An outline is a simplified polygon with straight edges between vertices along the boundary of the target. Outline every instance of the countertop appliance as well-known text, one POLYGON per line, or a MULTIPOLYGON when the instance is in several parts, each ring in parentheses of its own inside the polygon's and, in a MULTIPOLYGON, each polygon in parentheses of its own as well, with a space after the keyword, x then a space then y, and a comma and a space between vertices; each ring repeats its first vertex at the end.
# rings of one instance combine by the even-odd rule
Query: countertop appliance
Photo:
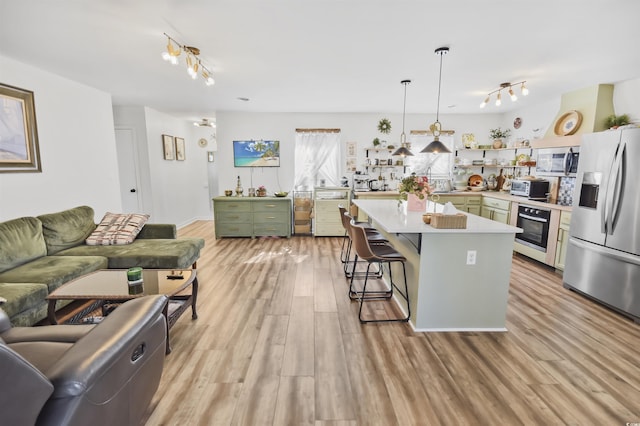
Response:
POLYGON ((539 180, 515 179, 511 181, 510 195, 513 195, 526 197, 533 200, 546 201, 549 190, 549 181, 545 180, 539 180))
POLYGON ((353 190, 358 192, 363 191, 369 191, 369 179, 370 179, 368 175, 361 174, 356 172, 352 177, 353 181, 353 190))
POLYGON ((549 229, 549 223, 551 214, 551 210, 535 206, 530 206, 519 204, 518 209, 517 226, 523 230, 523 233, 516 234, 515 239, 519 243, 546 253, 547 248, 549 229))
POLYGON ((538 150, 536 168, 536 176, 568 176, 575 177, 577 172, 579 161, 580 147, 566 147, 564 148, 543 148, 538 150))
POLYGON ((640 226, 640 192, 637 187, 640 181, 640 128, 628 128, 620 130, 607 131, 584 135, 580 153, 580 163, 578 169, 567 253, 563 278, 565 287, 576 290, 640 322, 640 226))

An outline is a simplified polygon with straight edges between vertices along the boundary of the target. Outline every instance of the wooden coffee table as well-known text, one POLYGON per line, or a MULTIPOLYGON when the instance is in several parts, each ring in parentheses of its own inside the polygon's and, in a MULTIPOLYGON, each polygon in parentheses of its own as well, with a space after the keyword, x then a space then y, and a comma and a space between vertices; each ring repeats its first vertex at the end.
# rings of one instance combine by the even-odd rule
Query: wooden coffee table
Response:
POLYGON ((74 322, 101 306, 122 303, 129 300, 147 295, 162 294, 168 296, 169 300, 164 312, 167 320, 167 354, 171 351, 169 340, 169 330, 186 309, 191 305, 192 319, 197 319, 196 304, 198 288, 196 269, 163 270, 153 269, 143 269, 143 292, 138 294, 130 294, 127 279, 127 269, 107 269, 93 272, 75 279, 61 286, 46 297, 48 301, 48 319, 51 324, 57 324, 56 309, 56 301, 61 300, 77 300, 96 301, 97 303, 78 313, 70 321, 74 322))

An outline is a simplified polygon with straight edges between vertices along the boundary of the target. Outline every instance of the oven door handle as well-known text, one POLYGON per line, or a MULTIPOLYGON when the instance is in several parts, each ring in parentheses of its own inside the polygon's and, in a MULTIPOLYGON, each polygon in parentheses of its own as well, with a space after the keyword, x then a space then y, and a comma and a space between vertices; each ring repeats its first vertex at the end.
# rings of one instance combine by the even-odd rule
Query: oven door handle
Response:
POLYGON ((549 221, 547 219, 543 219, 531 216, 525 214, 519 213, 519 216, 523 218, 539 222, 546 223, 549 221))

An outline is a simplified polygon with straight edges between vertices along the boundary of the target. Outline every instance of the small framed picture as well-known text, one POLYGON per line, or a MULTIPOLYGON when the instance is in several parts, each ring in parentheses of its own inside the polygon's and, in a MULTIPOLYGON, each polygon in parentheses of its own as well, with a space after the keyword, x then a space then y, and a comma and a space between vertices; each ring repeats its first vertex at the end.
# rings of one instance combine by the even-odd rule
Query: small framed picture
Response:
POLYGON ((163 133, 162 138, 163 145, 164 159, 167 160, 173 160, 175 159, 174 148, 173 137, 169 135, 164 135, 163 133))
POLYGON ((176 160, 183 161, 185 160, 185 143, 184 138, 175 137, 174 140, 175 140, 175 144, 176 160))

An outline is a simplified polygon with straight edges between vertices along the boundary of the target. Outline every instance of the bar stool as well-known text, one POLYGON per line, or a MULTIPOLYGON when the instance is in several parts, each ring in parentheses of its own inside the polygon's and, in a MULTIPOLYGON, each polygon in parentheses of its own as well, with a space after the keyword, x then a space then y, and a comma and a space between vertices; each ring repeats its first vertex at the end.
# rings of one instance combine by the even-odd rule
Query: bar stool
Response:
POLYGON ((353 246, 356 253, 353 270, 355 271, 355 263, 359 258, 367 263, 367 269, 364 275, 364 283, 361 291, 356 291, 353 285, 354 276, 353 272, 350 281, 349 295, 350 299, 359 301, 359 311, 358 316, 361 323, 376 322, 390 322, 394 321, 405 322, 409 320, 410 316, 410 307, 406 271, 405 264, 406 258, 388 243, 382 244, 370 244, 367 238, 365 228, 350 222, 351 237, 353 241, 353 246), (406 317, 387 319, 363 319, 362 314, 363 303, 368 300, 390 300, 395 290, 407 303, 407 313, 406 317), (385 264, 388 266, 389 278, 388 290, 372 291, 367 289, 370 266, 375 263, 379 264, 381 272, 385 264), (398 261, 402 264, 402 268, 404 279, 404 292, 397 286, 393 279, 391 264, 398 261))
MULTIPOLYGON (((338 207, 341 219, 341 222, 345 231, 340 257, 341 262, 343 265, 343 270, 346 277, 350 279, 351 275, 350 266, 353 265, 352 260, 350 260, 351 255, 352 241, 349 228, 351 221, 354 219, 349 213, 344 206, 340 205, 338 207)), ((364 228, 368 239, 373 244, 379 244, 388 242, 388 240, 374 228, 365 222, 354 222, 356 223, 364 228)), ((377 275, 382 272, 376 272, 377 275)))

